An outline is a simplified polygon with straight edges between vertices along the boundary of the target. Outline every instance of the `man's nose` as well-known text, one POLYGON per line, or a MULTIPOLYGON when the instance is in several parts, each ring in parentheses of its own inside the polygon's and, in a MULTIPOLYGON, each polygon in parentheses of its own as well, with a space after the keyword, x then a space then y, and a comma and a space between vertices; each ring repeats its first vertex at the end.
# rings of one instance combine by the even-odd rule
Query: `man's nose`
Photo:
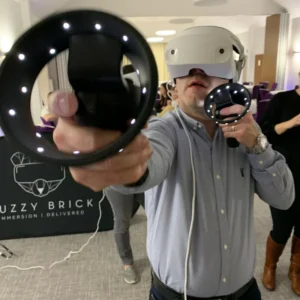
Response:
POLYGON ((196 75, 205 75, 205 73, 202 69, 198 69, 194 68, 196 69, 192 69, 191 68, 190 73, 189 75, 193 75, 191 76, 196 75))

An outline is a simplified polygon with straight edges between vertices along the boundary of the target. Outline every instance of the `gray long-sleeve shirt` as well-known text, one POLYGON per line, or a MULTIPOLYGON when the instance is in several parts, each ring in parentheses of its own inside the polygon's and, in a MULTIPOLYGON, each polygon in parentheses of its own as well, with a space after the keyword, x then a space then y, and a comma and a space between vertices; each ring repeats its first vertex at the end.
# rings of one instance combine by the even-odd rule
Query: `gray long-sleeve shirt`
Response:
MULTIPOLYGON (((204 297, 227 295, 236 291, 249 281, 254 275, 256 247, 254 233, 253 206, 255 191, 263 201, 279 209, 288 209, 294 201, 294 184, 292 175, 282 155, 274 151, 271 146, 261 155, 251 155, 246 153, 245 147, 229 148, 220 128, 218 129, 213 140, 209 137, 203 125, 178 110, 188 130, 192 145, 196 177, 196 198, 195 219, 190 252, 187 294, 191 296, 204 297)), ((149 175, 145 183, 141 187, 129 188, 118 186, 113 188, 124 194, 146 192, 145 207, 148 221, 147 248, 149 259, 155 273, 166 285, 180 293, 184 292, 184 269, 192 207, 193 182, 188 139, 175 110, 160 119, 152 119, 144 133, 148 137, 154 152, 148 163, 149 175)))

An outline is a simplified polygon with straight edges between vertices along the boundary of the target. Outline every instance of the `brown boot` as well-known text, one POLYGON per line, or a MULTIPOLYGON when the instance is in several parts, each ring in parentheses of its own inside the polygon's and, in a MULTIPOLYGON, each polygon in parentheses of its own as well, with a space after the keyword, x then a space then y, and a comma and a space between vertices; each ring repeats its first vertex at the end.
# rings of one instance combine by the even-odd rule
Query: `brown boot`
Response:
POLYGON ((289 277, 292 282, 292 289, 295 294, 299 296, 300 296, 300 239, 294 236, 293 238, 292 245, 292 249, 291 263, 289 271, 289 277))
MULTIPOLYGON (((293 255, 295 252, 295 247, 298 239, 294 236, 293 237, 291 247, 291 256, 290 261, 292 262, 293 255)), ((292 264, 291 262, 288 275, 289 277, 289 279, 291 279, 292 269, 292 264)))
POLYGON ((282 244, 278 244, 274 242, 270 235, 269 236, 266 245, 266 257, 262 282, 264 286, 267 290, 271 291, 275 290, 276 284, 276 269, 279 258, 281 255, 285 247, 286 246, 282 244))

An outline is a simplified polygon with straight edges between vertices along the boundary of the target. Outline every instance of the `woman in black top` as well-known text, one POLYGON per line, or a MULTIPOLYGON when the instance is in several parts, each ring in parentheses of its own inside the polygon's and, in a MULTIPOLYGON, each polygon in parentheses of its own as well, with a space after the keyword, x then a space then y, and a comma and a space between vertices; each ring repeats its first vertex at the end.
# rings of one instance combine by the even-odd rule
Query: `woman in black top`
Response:
POLYGON ((267 137, 273 148, 285 156, 288 165, 292 171, 295 183, 295 188, 296 196, 293 205, 286 211, 281 210, 271 207, 271 212, 273 223, 273 228, 267 240, 266 257, 263 279, 264 286, 269 290, 275 290, 275 272, 277 263, 292 232, 294 230, 292 245, 291 266, 290 264, 289 276, 292 282, 292 290, 300 297, 300 89, 279 93, 273 97, 265 114, 260 123, 263 132, 267 137))

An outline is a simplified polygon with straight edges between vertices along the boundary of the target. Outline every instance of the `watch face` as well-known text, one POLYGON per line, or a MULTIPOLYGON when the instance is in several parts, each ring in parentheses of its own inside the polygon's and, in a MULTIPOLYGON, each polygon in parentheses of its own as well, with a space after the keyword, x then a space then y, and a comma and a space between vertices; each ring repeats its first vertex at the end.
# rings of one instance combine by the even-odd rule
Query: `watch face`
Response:
POLYGON ((268 141, 266 137, 264 136, 263 135, 260 139, 260 144, 263 149, 266 149, 268 145, 268 141))

